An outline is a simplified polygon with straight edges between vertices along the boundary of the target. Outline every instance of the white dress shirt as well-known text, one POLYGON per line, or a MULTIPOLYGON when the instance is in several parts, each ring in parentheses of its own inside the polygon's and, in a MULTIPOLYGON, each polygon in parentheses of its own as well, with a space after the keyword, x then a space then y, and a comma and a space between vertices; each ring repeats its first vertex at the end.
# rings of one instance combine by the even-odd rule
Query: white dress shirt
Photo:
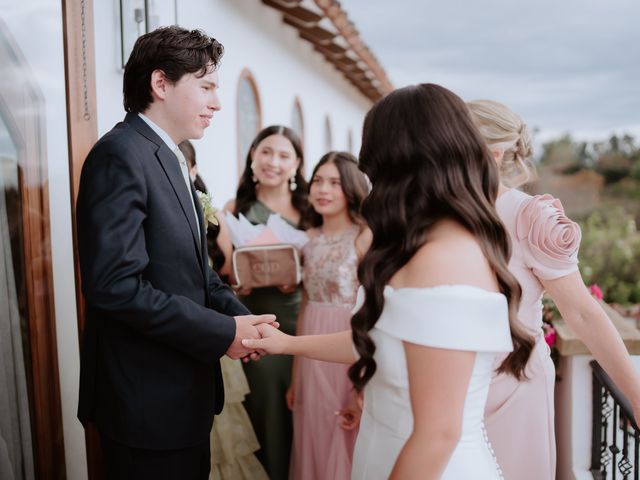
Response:
POLYGON ((139 117, 147 123, 152 129, 164 142, 176 156, 186 185, 188 194, 191 201, 198 231, 200 234, 200 227, 193 197, 191 190, 191 183, 186 159, 178 147, 167 133, 150 119, 142 113, 138 113, 139 117))

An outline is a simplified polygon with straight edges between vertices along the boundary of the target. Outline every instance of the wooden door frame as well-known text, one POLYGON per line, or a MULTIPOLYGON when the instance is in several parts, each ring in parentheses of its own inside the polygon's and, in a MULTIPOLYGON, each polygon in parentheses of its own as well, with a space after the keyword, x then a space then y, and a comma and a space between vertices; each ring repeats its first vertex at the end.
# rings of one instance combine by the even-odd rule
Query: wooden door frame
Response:
MULTIPOLYGON (((93 0, 62 0, 64 44, 65 66, 65 80, 67 111, 67 133, 69 160, 70 204, 72 219, 75 282, 76 286, 76 299, 79 341, 82 336, 85 318, 78 256, 76 224, 76 203, 82 166, 87 155, 97 140, 97 113, 93 5, 93 0)), ((85 430, 88 477, 92 480, 104 479, 102 456, 97 431, 90 424, 85 430)))

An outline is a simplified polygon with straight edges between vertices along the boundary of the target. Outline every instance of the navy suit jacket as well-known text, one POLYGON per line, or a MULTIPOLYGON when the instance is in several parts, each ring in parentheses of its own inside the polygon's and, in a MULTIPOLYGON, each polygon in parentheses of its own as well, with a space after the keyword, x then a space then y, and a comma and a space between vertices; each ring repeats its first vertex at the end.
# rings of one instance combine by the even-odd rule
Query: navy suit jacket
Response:
POLYGON ((208 264, 205 233, 201 209, 193 188, 187 188, 175 155, 153 130, 136 114, 131 113, 93 146, 83 166, 77 203, 77 231, 83 295, 86 303, 86 321, 81 352, 80 393, 78 416, 82 422, 93 421, 103 434, 128 446, 150 449, 178 449, 208 441, 214 415, 222 410, 224 394, 219 361, 235 338, 235 316, 249 313, 208 264), (198 215, 196 220, 189 195, 193 195, 198 215))

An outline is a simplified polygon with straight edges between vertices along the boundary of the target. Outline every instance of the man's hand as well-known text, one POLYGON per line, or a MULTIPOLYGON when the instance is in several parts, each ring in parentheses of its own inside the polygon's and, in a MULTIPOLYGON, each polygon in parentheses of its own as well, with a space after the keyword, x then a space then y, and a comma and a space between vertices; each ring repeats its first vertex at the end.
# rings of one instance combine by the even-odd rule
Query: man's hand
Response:
POLYGON ((257 339, 261 338, 260 333, 255 325, 266 324, 270 324, 276 327, 278 326, 275 315, 269 314, 263 315, 247 315, 234 317, 236 324, 236 332, 234 340, 227 350, 226 355, 233 359, 248 358, 255 360, 259 359, 265 352, 253 349, 247 348, 242 345, 241 341, 248 338, 257 339))

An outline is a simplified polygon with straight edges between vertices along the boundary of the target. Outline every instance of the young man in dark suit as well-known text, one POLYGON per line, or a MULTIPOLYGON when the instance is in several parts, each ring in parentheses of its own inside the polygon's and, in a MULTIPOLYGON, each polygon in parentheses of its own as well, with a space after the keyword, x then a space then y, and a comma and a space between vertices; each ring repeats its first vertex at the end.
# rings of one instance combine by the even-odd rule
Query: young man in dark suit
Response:
POLYGON ((77 208, 77 229, 83 294, 86 302, 86 321, 81 358, 79 420, 95 423, 100 433, 108 479, 207 479, 210 467, 209 436, 214 415, 222 410, 224 398, 219 358, 226 353, 232 358, 258 358, 260 354, 242 347, 242 338, 260 338, 255 324, 275 321, 274 315, 252 316, 208 265, 203 215, 177 145, 184 140, 200 138, 220 107, 217 70, 223 51, 222 45, 202 32, 167 26, 138 38, 125 69, 123 85, 126 118, 97 142, 83 165, 77 208))

